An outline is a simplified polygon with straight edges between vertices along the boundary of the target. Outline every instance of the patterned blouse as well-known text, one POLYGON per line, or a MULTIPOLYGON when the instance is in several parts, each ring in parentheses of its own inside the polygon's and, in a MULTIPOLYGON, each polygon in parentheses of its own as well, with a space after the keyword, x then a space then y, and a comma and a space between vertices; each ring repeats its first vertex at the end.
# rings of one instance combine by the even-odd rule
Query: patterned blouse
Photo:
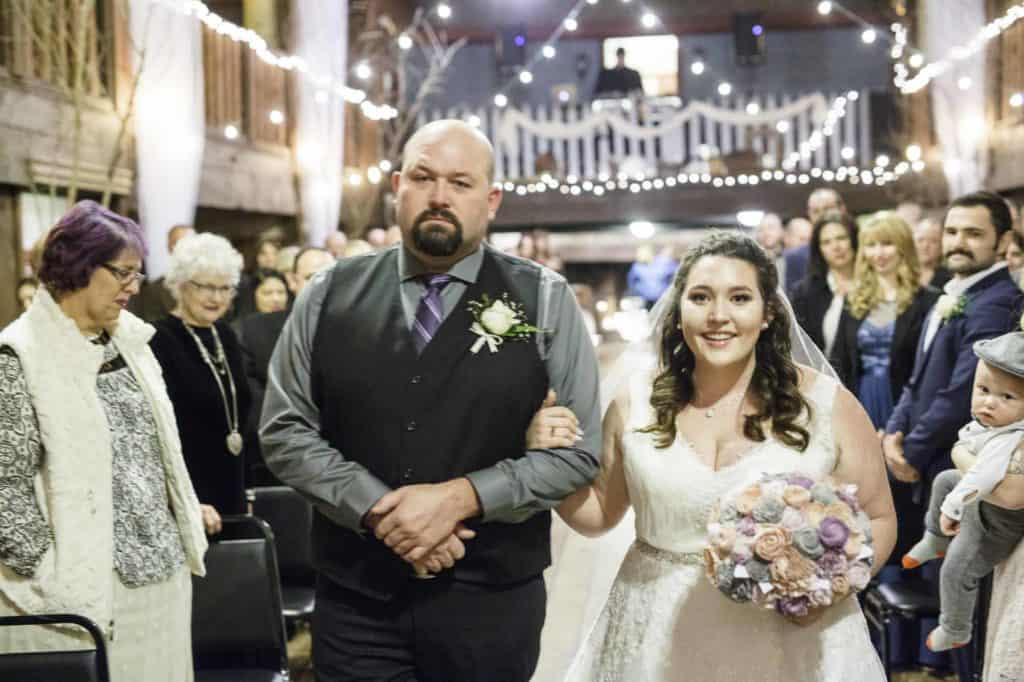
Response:
MULTIPOLYGON (((104 337, 104 362, 97 380, 97 391, 110 427, 113 453, 112 480, 114 531, 114 567, 122 583, 130 588, 162 582, 171 576, 186 560, 178 528, 170 510, 160 443, 156 423, 144 393, 112 341, 104 337)), ((20 362, 13 350, 4 346, 0 351, 0 561, 20 575, 31 577, 52 542, 52 534, 36 499, 34 480, 45 456, 36 417, 20 362)))

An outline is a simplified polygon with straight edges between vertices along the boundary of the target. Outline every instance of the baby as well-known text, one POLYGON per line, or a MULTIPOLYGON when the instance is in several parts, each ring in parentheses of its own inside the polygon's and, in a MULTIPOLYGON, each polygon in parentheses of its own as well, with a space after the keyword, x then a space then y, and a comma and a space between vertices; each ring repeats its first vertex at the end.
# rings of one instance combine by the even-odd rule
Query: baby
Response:
POLYGON ((975 343, 974 350, 979 359, 972 392, 971 409, 974 419, 959 431, 959 439, 953 450, 955 460, 967 453, 978 458, 963 476, 956 470, 945 470, 934 479, 929 509, 925 517, 926 534, 902 559, 903 567, 909 569, 935 558, 945 556, 940 578, 941 613, 938 626, 928 635, 927 645, 933 652, 962 647, 970 641, 978 582, 991 572, 995 566, 1009 556, 1024 535, 1024 510, 1010 510, 983 501, 1008 474, 1024 474, 1024 458, 1015 454, 1024 436, 1024 332, 1016 332, 975 343))

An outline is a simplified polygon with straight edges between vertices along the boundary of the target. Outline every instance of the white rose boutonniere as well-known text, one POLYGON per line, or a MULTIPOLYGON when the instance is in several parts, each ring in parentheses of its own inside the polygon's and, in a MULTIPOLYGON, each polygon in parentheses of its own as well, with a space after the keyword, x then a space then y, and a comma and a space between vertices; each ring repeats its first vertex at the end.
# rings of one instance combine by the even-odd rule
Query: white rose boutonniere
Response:
POLYGON ((507 340, 527 340, 535 333, 543 331, 539 328, 526 323, 522 304, 511 300, 508 294, 504 293, 500 299, 493 300, 485 293, 479 301, 472 301, 467 305, 475 321, 469 329, 479 337, 471 348, 471 352, 477 354, 485 344, 492 353, 496 353, 499 347, 507 340))
POLYGON ((936 310, 940 316, 943 322, 949 321, 957 317, 964 315, 966 308, 966 297, 962 295, 958 296, 954 296, 949 294, 943 294, 938 300, 936 304, 936 310))

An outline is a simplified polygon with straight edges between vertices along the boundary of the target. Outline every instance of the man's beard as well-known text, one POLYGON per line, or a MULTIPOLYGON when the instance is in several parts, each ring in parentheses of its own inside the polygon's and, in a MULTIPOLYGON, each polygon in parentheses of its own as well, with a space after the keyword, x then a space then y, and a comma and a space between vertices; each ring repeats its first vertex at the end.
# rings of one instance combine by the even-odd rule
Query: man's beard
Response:
POLYGON ((454 255, 463 244, 463 233, 461 223, 454 214, 448 211, 442 210, 428 210, 421 213, 414 223, 411 231, 413 244, 418 251, 434 257, 446 257, 454 255), (451 224, 454 230, 449 231, 441 227, 424 227, 424 223, 437 219, 441 219, 451 224))

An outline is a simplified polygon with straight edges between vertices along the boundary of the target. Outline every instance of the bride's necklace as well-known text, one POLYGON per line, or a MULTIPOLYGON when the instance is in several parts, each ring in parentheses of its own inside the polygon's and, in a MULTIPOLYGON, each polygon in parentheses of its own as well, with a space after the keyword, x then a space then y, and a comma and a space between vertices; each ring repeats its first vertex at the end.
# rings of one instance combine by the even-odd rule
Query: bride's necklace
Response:
POLYGON ((703 410, 703 416, 707 419, 713 418, 720 409, 730 408, 742 402, 749 389, 752 374, 746 376, 742 376, 739 383, 743 387, 739 390, 733 390, 728 392, 710 405, 704 408, 700 408, 694 405, 694 409, 703 410))
POLYGON ((196 344, 202 358, 211 371, 213 375, 221 395, 229 432, 226 438, 226 445, 229 452, 236 456, 240 454, 243 448, 244 442, 239 430, 238 403, 235 382, 216 327, 211 325, 211 330, 216 350, 216 363, 199 337, 189 324, 182 320, 183 325, 196 344), (231 396, 230 406, 221 376, 221 372, 225 373, 231 396))

